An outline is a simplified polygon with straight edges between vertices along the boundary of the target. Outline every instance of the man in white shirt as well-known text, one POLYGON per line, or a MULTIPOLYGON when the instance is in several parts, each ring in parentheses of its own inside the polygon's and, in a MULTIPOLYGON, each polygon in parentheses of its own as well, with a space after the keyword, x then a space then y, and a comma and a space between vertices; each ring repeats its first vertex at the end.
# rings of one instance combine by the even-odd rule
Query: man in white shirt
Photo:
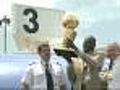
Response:
POLYGON ((40 45, 39 46, 37 50, 39 55, 39 60, 38 60, 30 65, 28 67, 27 71, 25 75, 22 79, 22 84, 21 89, 24 90, 65 90, 64 82, 63 73, 61 66, 58 64, 49 62, 51 61, 50 56, 51 58, 50 48, 49 44, 46 42, 44 43, 43 43, 40 45))
POLYGON ((109 57, 112 61, 113 60, 112 74, 112 79, 113 80, 109 81, 108 87, 108 90, 120 90, 120 84, 119 86, 120 82, 120 45, 117 43, 113 43, 108 46, 108 51, 109 57))

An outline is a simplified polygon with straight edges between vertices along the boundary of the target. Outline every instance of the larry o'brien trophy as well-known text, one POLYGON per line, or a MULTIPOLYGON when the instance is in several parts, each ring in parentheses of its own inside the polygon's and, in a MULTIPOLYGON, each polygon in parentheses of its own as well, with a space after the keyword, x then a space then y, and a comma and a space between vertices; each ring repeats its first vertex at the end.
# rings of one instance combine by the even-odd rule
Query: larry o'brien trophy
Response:
POLYGON ((63 35, 62 42, 59 47, 54 49, 55 53, 59 56, 63 56, 66 60, 68 60, 69 63, 71 61, 71 57, 77 57, 77 54, 75 53, 74 42, 75 38, 77 33, 76 34, 75 28, 78 26, 79 22, 75 15, 71 14, 67 14, 63 17, 62 22, 62 26, 64 27, 64 31, 63 35))
POLYGON ((64 28, 64 32, 62 40, 62 42, 59 47, 58 47, 54 49, 55 53, 59 56, 63 56, 68 62, 71 62, 71 57, 78 57, 82 58, 85 62, 90 64, 91 65, 95 65, 95 64, 88 55, 82 52, 78 49, 74 43, 75 38, 77 34, 75 30, 76 27, 78 26, 79 22, 77 18, 74 14, 65 14, 62 20, 62 25, 64 28))

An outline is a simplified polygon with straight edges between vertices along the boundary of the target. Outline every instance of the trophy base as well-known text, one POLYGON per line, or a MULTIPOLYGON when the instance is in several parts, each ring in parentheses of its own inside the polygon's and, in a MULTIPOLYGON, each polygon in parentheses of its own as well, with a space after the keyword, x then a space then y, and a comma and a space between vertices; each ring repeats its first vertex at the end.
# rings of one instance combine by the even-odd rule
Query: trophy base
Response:
POLYGON ((55 53, 59 56, 61 56, 67 60, 69 62, 71 62, 71 57, 77 57, 77 55, 73 49, 64 49, 66 48, 62 49, 57 49, 59 48, 55 49, 54 48, 55 53))

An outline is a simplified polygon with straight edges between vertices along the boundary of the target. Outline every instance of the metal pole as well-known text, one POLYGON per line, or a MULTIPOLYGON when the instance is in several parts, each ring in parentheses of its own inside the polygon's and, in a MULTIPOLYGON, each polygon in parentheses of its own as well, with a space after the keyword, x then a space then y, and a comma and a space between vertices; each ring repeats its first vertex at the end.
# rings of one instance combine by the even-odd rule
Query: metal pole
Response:
POLYGON ((6 55, 7 51, 7 23, 5 23, 4 30, 4 37, 5 41, 4 42, 4 52, 6 55))
POLYGON ((11 24, 10 23, 10 19, 6 17, 8 16, 4 15, 4 19, 3 17, 2 21, 4 24, 4 52, 6 55, 7 51, 7 25, 11 24))

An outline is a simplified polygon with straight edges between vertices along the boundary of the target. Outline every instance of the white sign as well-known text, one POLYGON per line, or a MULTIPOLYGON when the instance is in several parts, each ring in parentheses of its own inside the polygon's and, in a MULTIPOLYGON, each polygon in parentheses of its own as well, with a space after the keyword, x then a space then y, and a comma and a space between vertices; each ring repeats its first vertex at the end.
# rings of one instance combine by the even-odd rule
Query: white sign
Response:
POLYGON ((61 23, 61 19, 64 14, 64 11, 55 10, 43 8, 37 7, 35 7, 20 5, 15 4, 13 5, 12 6, 13 28, 15 41, 18 48, 18 49, 23 51, 28 50, 28 51, 31 50, 35 49, 36 46, 42 41, 47 41, 45 40, 53 41, 57 40, 62 36, 61 23))

